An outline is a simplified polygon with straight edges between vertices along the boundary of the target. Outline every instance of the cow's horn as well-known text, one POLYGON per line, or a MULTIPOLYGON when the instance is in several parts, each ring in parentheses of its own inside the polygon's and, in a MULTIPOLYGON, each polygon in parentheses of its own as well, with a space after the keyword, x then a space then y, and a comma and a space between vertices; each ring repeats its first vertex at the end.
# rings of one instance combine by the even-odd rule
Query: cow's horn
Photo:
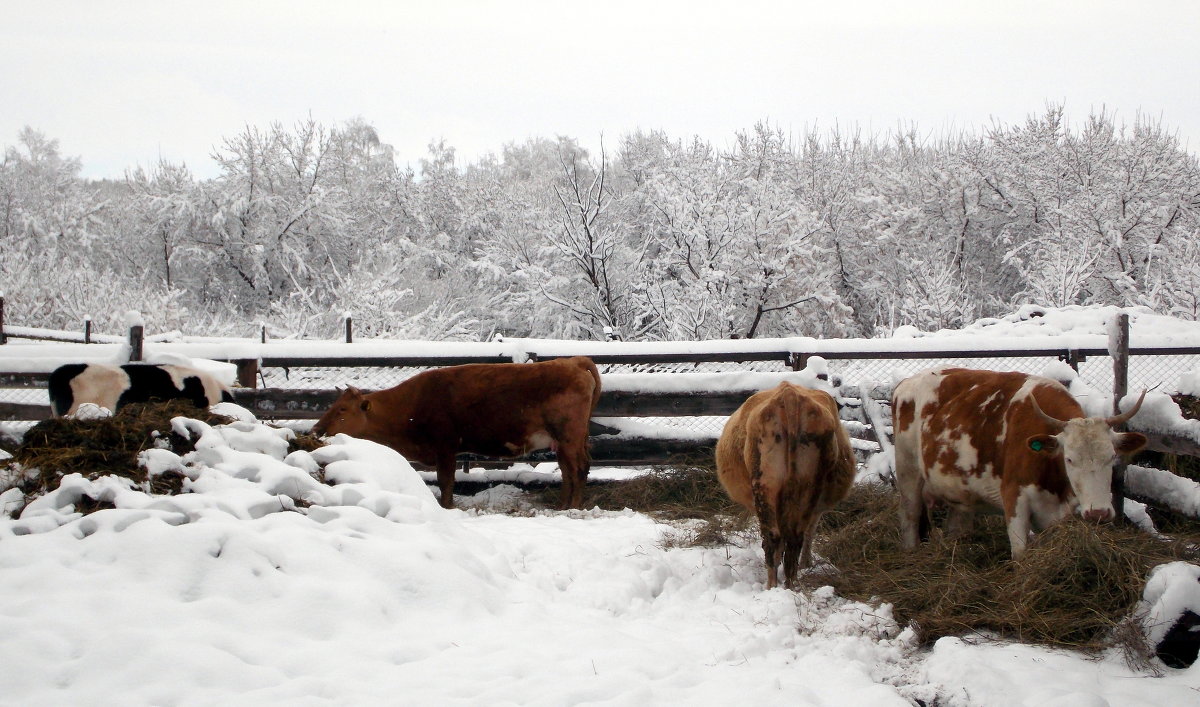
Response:
POLYGON ((1053 427, 1056 432, 1065 429, 1067 422, 1046 414, 1040 407, 1034 395, 1030 392, 1029 397, 1033 410, 1045 423, 1053 427))
POLYGON ((1133 417, 1139 410, 1143 403, 1145 397, 1148 391, 1144 389, 1134 406, 1126 412, 1106 418, 1106 423, 1110 426, 1115 426, 1123 424, 1133 417))

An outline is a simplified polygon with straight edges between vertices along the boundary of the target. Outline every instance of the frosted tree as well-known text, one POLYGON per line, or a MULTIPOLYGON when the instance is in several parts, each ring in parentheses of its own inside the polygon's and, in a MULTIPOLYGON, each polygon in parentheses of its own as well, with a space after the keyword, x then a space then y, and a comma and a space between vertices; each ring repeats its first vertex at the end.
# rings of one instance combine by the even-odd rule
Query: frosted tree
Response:
POLYGON ((566 335, 576 338, 600 338, 606 327, 630 339, 644 338, 649 326, 648 315, 633 293, 638 284, 645 245, 627 239, 626 225, 616 210, 616 198, 609 185, 609 164, 602 148, 599 165, 592 164, 582 149, 567 147, 559 152, 560 177, 552 188, 558 204, 556 228, 547 234, 543 256, 550 255, 550 276, 538 286, 544 298, 571 314, 572 324, 566 335))
POLYGON ((1023 126, 996 127, 989 135, 991 167, 981 169, 993 205, 1008 216, 1000 238, 1006 250, 1003 260, 1016 266, 1028 281, 1022 296, 1058 290, 1062 276, 1083 285, 1074 288, 1077 303, 1131 304, 1141 300, 1148 277, 1152 277, 1155 250, 1171 250, 1192 231, 1195 223, 1188 205, 1194 198, 1197 175, 1196 158, 1180 150, 1177 139, 1156 123, 1139 118, 1131 128, 1116 126, 1110 114, 1093 112, 1079 133, 1066 129, 1062 106, 1050 106, 1044 115, 1030 117, 1023 126), (1071 257, 1051 268, 1040 260, 1080 250, 1098 257, 1071 257))

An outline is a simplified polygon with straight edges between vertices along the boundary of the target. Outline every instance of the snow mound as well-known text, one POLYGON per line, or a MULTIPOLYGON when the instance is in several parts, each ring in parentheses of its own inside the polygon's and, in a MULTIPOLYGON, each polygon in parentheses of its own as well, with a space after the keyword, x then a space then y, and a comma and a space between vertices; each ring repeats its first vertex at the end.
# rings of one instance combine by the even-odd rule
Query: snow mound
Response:
MULTIPOLYGON (((242 420, 216 426, 178 416, 172 420, 173 431, 193 441, 196 450, 181 456, 167 449, 146 449, 139 456, 139 462, 151 476, 174 472, 185 476, 182 495, 156 495, 129 479, 107 475, 91 481, 79 474, 66 475, 58 488, 29 502, 17 520, 0 520, 0 536, 47 532, 82 519, 79 509, 85 498, 111 508, 91 515, 100 517, 121 516, 120 527, 152 517, 175 526, 219 514, 239 519, 254 519, 281 512, 306 514, 324 522, 338 515, 340 507, 351 506, 366 509, 390 521, 427 522, 444 514, 427 485, 400 454, 381 445, 340 435, 330 439, 328 445, 313 452, 288 452, 288 441, 294 437, 293 430, 242 420), (323 466, 326 484, 315 478, 323 466)), ((103 520, 94 519, 83 525, 94 527, 103 520)))

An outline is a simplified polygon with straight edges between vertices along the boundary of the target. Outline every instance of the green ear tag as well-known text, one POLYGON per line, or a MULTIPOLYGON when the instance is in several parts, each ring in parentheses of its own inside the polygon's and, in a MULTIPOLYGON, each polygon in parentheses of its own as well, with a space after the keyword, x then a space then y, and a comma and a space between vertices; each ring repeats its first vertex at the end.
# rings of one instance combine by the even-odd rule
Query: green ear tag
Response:
POLYGON ((1039 440, 1034 440, 1036 441, 1031 442, 1030 447, 1035 451, 1040 452, 1043 448, 1043 442, 1039 440))

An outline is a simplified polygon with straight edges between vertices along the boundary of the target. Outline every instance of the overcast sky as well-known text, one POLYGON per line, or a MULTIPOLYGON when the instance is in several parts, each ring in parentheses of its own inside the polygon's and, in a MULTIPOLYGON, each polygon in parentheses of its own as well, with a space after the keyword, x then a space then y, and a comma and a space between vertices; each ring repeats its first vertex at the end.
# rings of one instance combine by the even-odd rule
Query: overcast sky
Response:
POLYGON ((375 126, 402 163, 416 164, 431 140, 444 138, 465 162, 531 136, 570 135, 594 150, 602 134, 608 146, 632 129, 662 129, 679 138, 697 134, 726 147, 735 133, 766 119, 793 134, 838 125, 884 135, 903 123, 935 136, 952 129, 981 133, 993 120, 1012 124, 1044 109, 1048 101, 1063 102, 1074 121, 1104 106, 1128 123, 1141 111, 1178 131, 1193 153, 1200 145, 1200 8, 1194 0, 1080 1, 1043 0, 818 2, 626 0, 485 2, 461 0, 217 1, 0 0, 0 144, 10 147, 25 124, 59 141, 63 154, 82 157, 85 177, 120 177, 128 167, 163 159, 185 162, 201 178, 216 175, 212 149, 247 125, 289 124, 310 116, 328 125, 358 116, 375 126))

